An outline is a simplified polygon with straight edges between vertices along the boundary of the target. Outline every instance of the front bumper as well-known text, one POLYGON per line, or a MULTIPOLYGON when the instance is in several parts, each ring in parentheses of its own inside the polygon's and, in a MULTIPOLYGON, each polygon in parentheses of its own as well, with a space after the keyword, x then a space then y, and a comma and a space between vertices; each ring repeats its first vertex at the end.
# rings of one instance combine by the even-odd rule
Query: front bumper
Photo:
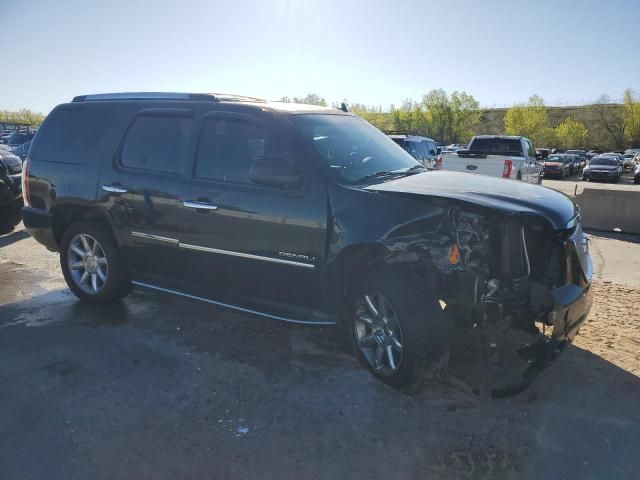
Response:
POLYGON ((572 343, 580 328, 587 318, 593 303, 592 279, 593 273, 593 267, 592 260, 588 252, 587 238, 583 233, 579 223, 572 237, 567 240, 566 245, 568 272, 568 283, 549 291, 549 308, 541 323, 543 330, 541 337, 517 350, 517 355, 528 364, 526 369, 517 382, 491 389, 492 397, 501 397, 514 395, 526 389, 545 368, 563 352, 566 347, 572 343), (550 330, 550 335, 545 335, 547 326, 550 330))

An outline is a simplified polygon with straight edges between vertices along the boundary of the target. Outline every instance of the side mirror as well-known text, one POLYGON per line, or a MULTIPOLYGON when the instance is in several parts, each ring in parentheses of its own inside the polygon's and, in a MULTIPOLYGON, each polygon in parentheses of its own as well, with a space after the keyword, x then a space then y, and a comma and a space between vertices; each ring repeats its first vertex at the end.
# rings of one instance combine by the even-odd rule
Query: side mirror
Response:
POLYGON ((536 159, 540 160, 543 159, 543 154, 541 153, 536 153, 536 159))
POLYGON ((299 186, 302 182, 303 178, 300 174, 296 173, 294 168, 290 161, 280 158, 266 158, 256 162, 252 166, 249 173, 250 180, 257 184, 282 188, 299 186))
POLYGON ((440 147, 438 147, 436 151, 436 152, 439 156, 442 152, 442 148, 440 147))

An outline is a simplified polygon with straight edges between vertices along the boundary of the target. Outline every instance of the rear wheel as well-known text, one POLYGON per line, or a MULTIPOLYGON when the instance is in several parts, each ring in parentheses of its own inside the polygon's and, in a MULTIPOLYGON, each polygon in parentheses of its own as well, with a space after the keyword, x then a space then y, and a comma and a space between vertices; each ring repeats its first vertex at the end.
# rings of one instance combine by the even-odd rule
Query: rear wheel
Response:
POLYGON ((400 388, 410 393, 421 390, 428 382, 439 379, 445 371, 449 356, 449 326, 446 321, 444 313, 436 297, 425 293, 434 290, 423 284, 419 291, 416 283, 410 282, 401 275, 387 275, 373 274, 363 282, 351 299, 350 327, 352 340, 359 360, 375 377, 396 388, 400 388))
POLYGON ((81 300, 94 303, 106 303, 124 297, 129 293, 131 288, 126 267, 111 232, 105 225, 81 222, 73 224, 65 231, 61 243, 61 266, 66 282, 73 293, 81 300))

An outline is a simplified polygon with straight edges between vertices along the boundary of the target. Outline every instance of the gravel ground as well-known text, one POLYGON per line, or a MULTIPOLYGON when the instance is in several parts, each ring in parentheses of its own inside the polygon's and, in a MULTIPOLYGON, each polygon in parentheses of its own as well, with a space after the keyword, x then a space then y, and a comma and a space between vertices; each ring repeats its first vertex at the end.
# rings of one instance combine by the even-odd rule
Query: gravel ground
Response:
POLYGON ((417 396, 409 397, 382 385, 362 370, 333 329, 289 326, 155 293, 137 292, 120 304, 105 308, 76 303, 62 281, 57 259, 19 229, 0 239, 0 479, 128 479, 223 478, 228 479, 431 478, 622 479, 637 478, 640 467, 640 369, 639 352, 640 244, 637 237, 593 233, 591 246, 597 268, 595 307, 573 346, 524 393, 507 399, 487 400, 470 395, 447 382, 417 396))

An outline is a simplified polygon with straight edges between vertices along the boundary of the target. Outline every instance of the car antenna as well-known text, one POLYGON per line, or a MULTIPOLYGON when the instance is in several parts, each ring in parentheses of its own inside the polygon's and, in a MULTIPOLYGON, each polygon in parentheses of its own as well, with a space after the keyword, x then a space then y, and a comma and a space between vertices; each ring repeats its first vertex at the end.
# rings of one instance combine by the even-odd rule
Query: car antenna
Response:
POLYGON ((340 110, 342 110, 344 112, 349 112, 347 105, 345 102, 342 102, 340 106, 340 110))

